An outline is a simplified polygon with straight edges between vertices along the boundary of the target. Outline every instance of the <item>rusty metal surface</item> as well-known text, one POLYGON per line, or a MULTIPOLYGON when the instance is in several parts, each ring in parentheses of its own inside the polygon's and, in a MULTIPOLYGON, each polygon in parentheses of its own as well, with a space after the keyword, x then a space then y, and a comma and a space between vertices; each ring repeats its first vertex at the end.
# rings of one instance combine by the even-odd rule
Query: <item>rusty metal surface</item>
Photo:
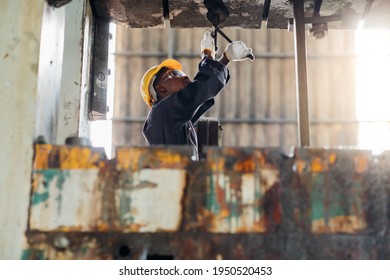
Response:
POLYGON ((113 160, 102 159, 89 147, 36 145, 30 212, 30 226, 27 233, 29 243, 22 255, 22 259, 143 259, 147 258, 200 259, 390 259, 389 230, 390 151, 374 156, 370 151, 333 149, 296 148, 294 155, 285 155, 277 148, 208 148, 206 161, 190 161, 191 151, 183 147, 119 147, 113 160))
POLYGON ((187 148, 174 151, 158 148, 154 149, 142 148, 117 148, 117 155, 114 161, 105 160, 98 149, 90 147, 68 146, 36 145, 35 152, 29 226, 30 230, 55 231, 74 231, 78 232, 95 231, 147 232, 170 231, 178 230, 181 219, 181 202, 186 182, 186 174, 185 167, 189 161, 189 152, 187 148))
POLYGON ((338 260, 359 259, 390 259, 389 236, 360 235, 324 235, 316 236, 312 235, 276 234, 269 235, 255 234, 214 234, 202 232, 195 232, 127 234, 119 233, 93 234, 71 233, 42 233, 34 232, 29 235, 30 246, 22 252, 22 259, 101 259, 105 260, 116 259, 205 259, 312 259, 334 259, 338 260), (58 237, 66 237, 69 241, 68 247, 60 248, 55 246, 58 237))
POLYGON ((88 147, 68 146, 56 146, 45 144, 45 145, 35 145, 35 154, 33 166, 29 224, 29 229, 38 229, 44 231, 60 230, 67 231, 87 231, 96 230, 101 222, 100 219, 102 193, 98 191, 102 183, 101 177, 99 175, 99 170, 104 168, 106 163, 104 162, 105 156, 100 149, 88 147))
POLYGON ((297 150, 297 157, 293 167, 298 176, 299 182, 298 187, 301 194, 296 198, 306 199, 304 209, 293 208, 299 222, 310 221, 308 226, 313 234, 330 233, 353 233, 362 232, 367 229, 366 209, 369 202, 366 198, 366 194, 371 186, 367 184, 366 178, 369 174, 369 169, 374 167, 370 161, 371 153, 362 151, 359 152, 345 151, 320 150, 297 150))
POLYGON ((190 161, 190 150, 186 147, 180 149, 172 150, 160 148, 125 148, 117 148, 117 163, 116 168, 118 172, 117 184, 115 191, 116 209, 118 216, 118 223, 119 230, 127 232, 145 232, 178 231, 182 218, 182 201, 186 184, 186 167, 190 161))
POLYGON ((230 148, 221 149, 208 149, 207 162, 210 166, 209 173, 207 177, 207 191, 206 214, 210 216, 209 223, 207 227, 209 231, 214 232, 232 233, 251 232, 266 233, 270 227, 276 226, 281 223, 281 209, 279 193, 280 192, 279 167, 279 163, 281 159, 281 153, 277 150, 242 149, 230 148))

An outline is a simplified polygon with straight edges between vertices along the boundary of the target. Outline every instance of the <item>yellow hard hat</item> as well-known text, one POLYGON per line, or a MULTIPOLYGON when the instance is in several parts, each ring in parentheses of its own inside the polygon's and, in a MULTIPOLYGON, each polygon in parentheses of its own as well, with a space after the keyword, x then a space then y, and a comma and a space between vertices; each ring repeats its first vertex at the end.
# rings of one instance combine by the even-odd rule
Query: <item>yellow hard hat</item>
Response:
POLYGON ((156 77, 156 74, 164 67, 175 70, 182 70, 182 66, 177 60, 173 59, 166 59, 158 65, 151 68, 145 73, 141 81, 140 88, 143 100, 144 100, 147 105, 151 108, 153 103, 157 100, 157 95, 155 90, 153 86, 153 83, 156 77))

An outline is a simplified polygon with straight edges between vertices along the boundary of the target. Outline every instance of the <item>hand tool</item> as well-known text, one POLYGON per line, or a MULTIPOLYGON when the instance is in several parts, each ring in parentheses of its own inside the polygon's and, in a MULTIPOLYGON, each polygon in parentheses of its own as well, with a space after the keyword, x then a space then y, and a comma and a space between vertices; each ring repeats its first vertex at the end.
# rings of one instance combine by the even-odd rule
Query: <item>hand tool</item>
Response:
MULTIPOLYGON (((227 40, 228 43, 232 43, 233 41, 217 26, 222 22, 229 16, 229 12, 222 0, 204 0, 204 3, 208 11, 206 15, 207 18, 211 23, 214 28, 214 30, 212 34, 213 39, 214 37, 215 52, 217 52, 218 48, 217 43, 217 33, 219 33, 223 38, 227 40)), ((254 60, 254 55, 250 53, 247 57, 251 60, 254 60)))
MULTIPOLYGON (((233 41, 224 33, 223 33, 221 29, 220 29, 216 26, 214 26, 214 32, 212 32, 216 34, 214 36, 215 44, 216 46, 216 36, 217 38, 216 33, 218 32, 222 37, 226 39, 228 43, 232 43, 233 41)), ((250 54, 246 56, 248 58, 253 61, 255 58, 253 54, 250 54)))

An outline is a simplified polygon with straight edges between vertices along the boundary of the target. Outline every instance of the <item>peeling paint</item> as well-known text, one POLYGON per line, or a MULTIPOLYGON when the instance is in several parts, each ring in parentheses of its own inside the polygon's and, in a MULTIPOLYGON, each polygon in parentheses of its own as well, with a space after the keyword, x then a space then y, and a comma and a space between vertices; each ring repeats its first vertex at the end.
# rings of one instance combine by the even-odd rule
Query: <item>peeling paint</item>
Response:
POLYGON ((129 169, 134 170, 138 170, 141 168, 159 168, 163 167, 170 168, 182 168, 189 164, 190 159, 189 154, 190 150, 186 147, 181 148, 174 150, 156 149, 154 153, 148 153, 149 148, 142 148, 134 149, 123 147, 116 148, 117 168, 119 170, 124 170, 129 169))
POLYGON ((82 147, 75 146, 71 147, 65 146, 58 146, 47 144, 41 145, 36 145, 35 150, 34 164, 34 168, 38 170, 43 169, 53 168, 68 169, 84 169, 97 168, 101 167, 105 164, 102 160, 105 156, 104 152, 100 148, 82 147))
MULTIPOLYGON (((37 146, 33 166, 47 166, 33 171, 32 196, 30 207, 30 227, 27 232, 29 243, 21 254, 23 259, 113 259, 120 258, 139 259, 147 253, 172 255, 178 259, 212 259, 218 256, 224 259, 295 259, 390 258, 388 206, 390 195, 390 152, 375 157, 368 151, 333 149, 296 148, 293 157, 285 157, 280 149, 238 148, 207 148, 205 161, 190 161, 191 151, 177 147, 123 147, 117 150, 117 157, 112 160, 98 160, 94 165, 80 164, 85 169, 74 169, 74 163, 62 166, 61 161, 69 161, 68 157, 52 156, 62 151, 80 151, 78 147, 68 146, 37 146), (68 246, 60 250, 52 244, 61 233, 69 242, 68 246)), ((84 157, 90 158, 91 153, 82 153, 84 157)))
POLYGON ((100 151, 87 147, 67 146, 35 145, 35 151, 32 190, 30 210, 30 228, 33 229, 39 228, 43 230, 65 230, 78 228, 82 230, 91 230, 97 223, 99 211, 93 214, 92 212, 99 209, 100 205, 99 200, 95 201, 102 195, 99 191, 99 172, 98 167, 106 167, 101 163, 101 155, 100 151))
MULTIPOLYGON (((231 148, 215 151, 210 149, 207 157, 213 173, 209 175, 206 208, 210 220, 209 231, 214 232, 234 233, 243 232, 267 232, 268 219, 265 214, 267 205, 266 195, 272 187, 278 185, 279 175, 278 167, 267 163, 266 156, 261 152, 254 150, 244 151, 231 148)), ((279 205, 268 214, 273 215, 277 212, 275 221, 280 224, 280 216, 279 205)), ((277 204, 277 200, 272 202, 277 204)))
MULTIPOLYGON (((62 190, 62 185, 69 176, 69 172, 67 171, 58 172, 58 170, 54 170, 48 169, 50 170, 38 170, 34 173, 33 180, 34 181, 33 185, 35 186, 33 190, 34 190, 32 197, 32 206, 37 204, 46 202, 49 198, 49 190, 51 185, 53 184, 60 190, 62 190), (39 188, 40 184, 43 187, 39 188)), ((55 198, 60 202, 61 200, 61 193, 55 198)))
POLYGON ((46 259, 45 254, 46 253, 44 249, 27 249, 23 250, 20 260, 44 260, 46 259))
POLYGON ((140 171, 131 174, 132 178, 130 187, 125 185, 119 185, 119 189, 116 192, 116 199, 118 207, 118 214, 120 218, 120 226, 123 230, 133 232, 135 231, 140 232, 172 231, 178 230, 181 219, 182 207, 181 202, 186 182, 185 178, 186 174, 185 170, 163 169, 141 169, 140 171), (143 185, 143 187, 138 186, 143 185))
POLYGON ((336 156, 334 152, 320 150, 312 150, 310 156, 303 151, 299 153, 297 157, 300 161, 306 158, 310 158, 311 169, 303 171, 299 173, 305 188, 310 195, 311 215, 311 231, 316 234, 344 232, 345 233, 360 232, 367 227, 365 214, 363 209, 365 188, 363 183, 365 178, 362 177, 367 170, 368 166, 368 156, 365 152, 348 155, 348 152, 341 152, 336 156), (339 166, 336 165, 335 157, 343 164, 343 177, 338 176, 338 170, 339 166), (328 159, 334 164, 331 168, 328 165, 328 159))

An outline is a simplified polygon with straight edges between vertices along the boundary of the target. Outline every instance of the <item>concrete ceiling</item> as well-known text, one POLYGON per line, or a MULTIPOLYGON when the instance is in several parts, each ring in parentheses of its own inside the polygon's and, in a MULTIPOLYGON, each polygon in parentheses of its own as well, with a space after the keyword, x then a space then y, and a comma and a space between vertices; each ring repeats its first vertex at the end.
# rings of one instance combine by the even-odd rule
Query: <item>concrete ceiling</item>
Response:
MULTIPOLYGON (((219 27, 237 27, 255 29, 261 28, 280 29, 288 29, 288 19, 293 17, 293 4, 292 0, 271 0, 268 17, 263 18, 263 12, 267 0, 222 0, 228 9, 229 13, 229 17, 224 21, 220 23, 219 27)), ((107 21, 114 22, 122 26, 133 28, 143 28, 148 27, 159 28, 163 27, 163 0, 90 0, 95 13, 97 17, 107 21)), ((333 21, 328 23, 328 29, 351 29, 356 28, 359 21, 368 1, 366 0, 323 0, 320 12, 320 16, 340 16, 341 20, 333 21)), ((204 4, 204 0, 169 0, 169 10, 171 17, 170 26, 174 28, 183 28, 208 27, 212 25, 206 18, 207 9, 204 4)), ((390 29, 390 0, 375 0, 366 19, 365 28, 371 28, 390 29)), ((309 18, 313 16, 315 0, 305 0, 305 16, 309 18)))

